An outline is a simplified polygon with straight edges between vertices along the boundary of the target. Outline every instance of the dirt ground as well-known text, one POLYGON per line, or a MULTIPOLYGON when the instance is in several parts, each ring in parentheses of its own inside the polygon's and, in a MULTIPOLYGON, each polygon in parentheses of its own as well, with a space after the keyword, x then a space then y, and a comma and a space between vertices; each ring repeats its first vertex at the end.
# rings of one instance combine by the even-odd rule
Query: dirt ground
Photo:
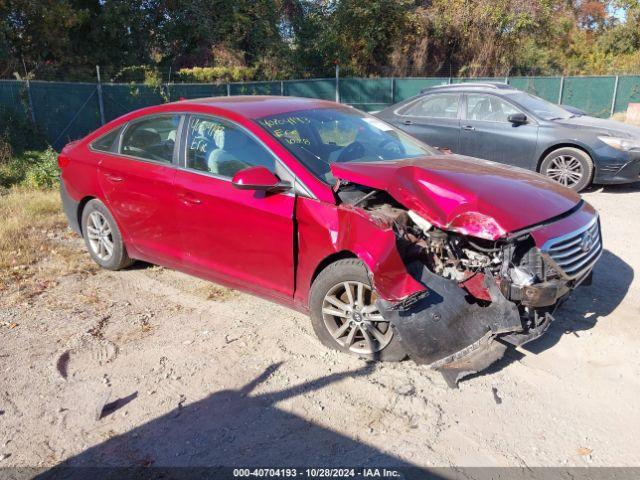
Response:
POLYGON ((38 261, 43 273, 35 284, 5 288, 0 303, 0 466, 52 466, 64 461, 72 465, 235 466, 265 465, 366 466, 639 466, 638 434, 640 430, 640 281, 636 276, 640 269, 640 183, 632 186, 593 189, 583 196, 601 212, 605 251, 595 270, 594 285, 579 288, 557 314, 550 332, 524 350, 514 351, 488 371, 462 381, 457 390, 449 389, 439 374, 407 361, 397 364, 370 364, 326 349, 316 340, 307 317, 266 301, 155 266, 139 265, 122 272, 92 270, 80 239, 61 229, 49 234, 54 241, 76 250, 87 266, 47 279, 47 262, 57 261, 48 254, 38 261))

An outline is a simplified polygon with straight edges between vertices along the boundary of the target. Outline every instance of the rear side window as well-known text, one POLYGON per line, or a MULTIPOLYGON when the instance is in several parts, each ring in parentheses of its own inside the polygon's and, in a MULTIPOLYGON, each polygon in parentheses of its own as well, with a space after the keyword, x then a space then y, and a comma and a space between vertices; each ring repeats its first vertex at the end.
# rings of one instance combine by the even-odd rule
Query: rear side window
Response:
POLYGON ((172 163, 176 140, 177 131, 180 121, 180 115, 168 115, 164 116, 157 116, 134 122, 124 132, 121 144, 121 153, 127 155, 149 160, 165 163, 172 163))
POLYGON ((413 103, 400 113, 403 115, 419 117, 440 118, 449 118, 453 119, 457 118, 459 99, 459 94, 444 94, 442 95, 430 95, 413 103))
POLYGON ((91 147, 95 150, 109 152, 115 151, 117 147, 116 142, 123 127, 119 127, 100 137, 91 144, 91 147))

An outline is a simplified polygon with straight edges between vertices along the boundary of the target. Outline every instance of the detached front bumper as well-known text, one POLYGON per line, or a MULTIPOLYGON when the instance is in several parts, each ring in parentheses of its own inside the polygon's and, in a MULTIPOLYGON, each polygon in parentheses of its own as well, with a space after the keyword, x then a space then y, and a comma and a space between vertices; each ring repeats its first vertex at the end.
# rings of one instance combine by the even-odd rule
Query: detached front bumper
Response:
POLYGON ((458 381, 465 376, 485 369, 503 356, 509 344, 518 346, 537 338, 546 332, 553 318, 550 313, 535 316, 534 321, 522 319, 516 304, 506 299, 490 273, 485 276, 485 285, 489 292, 492 300, 489 305, 483 306, 468 301, 466 292, 454 282, 443 278, 423 267, 420 279, 429 289, 396 305, 380 299, 377 304, 383 316, 388 319, 409 355, 416 363, 428 365, 441 372, 449 385, 454 388, 458 381))

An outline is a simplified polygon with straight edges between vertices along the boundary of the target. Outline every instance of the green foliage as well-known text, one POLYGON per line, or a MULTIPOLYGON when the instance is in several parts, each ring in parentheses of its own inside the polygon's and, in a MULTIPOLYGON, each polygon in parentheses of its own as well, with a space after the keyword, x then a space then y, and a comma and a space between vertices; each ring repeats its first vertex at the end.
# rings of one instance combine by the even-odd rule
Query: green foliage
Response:
POLYGON ((43 152, 26 152, 23 157, 31 160, 27 165, 24 178, 23 183, 27 187, 40 189, 51 188, 57 185, 59 180, 59 170, 57 164, 57 153, 50 147, 43 152))
POLYGON ((345 75, 355 76, 458 75, 471 76, 549 74, 637 73, 637 54, 640 50, 640 0, 193 0, 86 0, 78 1, 56 0, 0 0, 0 76, 31 76, 36 79, 95 80, 95 65, 100 65, 104 79, 129 82, 142 80, 160 93, 171 72, 174 80, 218 82, 330 76, 337 61, 345 75))
POLYGON ((22 185, 27 187, 41 189, 52 188, 58 184, 59 172, 57 165, 57 154, 51 147, 42 151, 25 151, 18 155, 7 158, 0 162, 0 186, 5 187, 10 187, 16 185, 22 185))
POLYGON ((178 78, 182 81, 187 82, 198 82, 217 83, 232 82, 249 81, 254 79, 257 69, 248 67, 235 66, 233 67, 197 67, 181 69, 177 73, 178 78))
POLYGON ((13 110, 0 107, 0 151, 9 149, 10 154, 19 154, 28 149, 34 150, 46 148, 46 143, 43 136, 37 130, 33 124, 27 117, 27 112, 17 112, 13 110))

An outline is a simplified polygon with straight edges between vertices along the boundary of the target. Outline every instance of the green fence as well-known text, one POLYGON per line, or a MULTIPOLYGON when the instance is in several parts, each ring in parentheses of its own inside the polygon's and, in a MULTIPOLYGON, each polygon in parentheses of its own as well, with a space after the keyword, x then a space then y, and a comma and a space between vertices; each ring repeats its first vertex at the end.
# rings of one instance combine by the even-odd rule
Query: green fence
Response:
MULTIPOLYGON (((23 120, 35 122, 50 144, 59 149, 68 141, 78 138, 99 127, 103 121, 109 121, 135 109, 175 100, 230 95, 278 95, 308 97, 340 101, 366 111, 375 111, 418 94, 423 89, 442 84, 475 81, 505 81, 517 88, 530 92, 550 101, 570 105, 581 109, 592 115, 605 118, 616 112, 625 111, 629 102, 640 102, 640 76, 601 76, 597 77, 514 77, 461 79, 435 78, 342 78, 337 82, 334 78, 323 79, 252 82, 221 84, 171 84, 156 88, 141 84, 103 84, 83 83, 0 80, 0 123, 9 117, 3 111, 9 111, 23 120)), ((5 125, 0 125, 0 135, 5 125)))

